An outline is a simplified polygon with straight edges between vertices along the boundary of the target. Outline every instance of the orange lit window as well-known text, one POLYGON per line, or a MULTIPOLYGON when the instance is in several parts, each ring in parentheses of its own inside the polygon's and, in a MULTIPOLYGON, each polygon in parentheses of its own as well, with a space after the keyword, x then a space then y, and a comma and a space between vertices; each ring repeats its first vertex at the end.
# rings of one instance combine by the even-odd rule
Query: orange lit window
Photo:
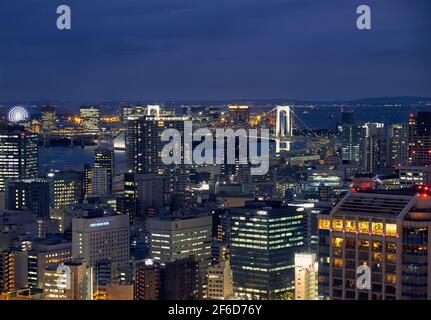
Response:
POLYGON ((370 223, 365 221, 360 221, 358 225, 358 229, 359 233, 365 234, 369 234, 369 229, 370 223))
POLYGON ((375 235, 383 235, 383 223, 379 222, 372 222, 372 234, 375 235))
POLYGON ((342 231, 343 229, 343 220, 339 219, 333 219, 332 223, 332 227, 334 231, 342 231))
POLYGON ((328 230, 330 229, 330 220, 326 219, 319 219, 318 226, 319 229, 328 230))
POLYGON ((396 254, 392 253, 388 253, 387 252, 386 257, 387 262, 395 263, 396 261, 396 254))
POLYGON ((377 241, 373 241, 372 250, 375 251, 382 251, 383 246, 382 243, 383 242, 377 241))
POLYGON ((396 252, 397 246, 398 245, 394 242, 387 242, 386 245, 386 251, 389 252, 396 252))
POLYGON ((365 240, 361 240, 359 243, 359 249, 364 250, 369 248, 369 241, 365 240))
POLYGON ((386 281, 389 283, 395 284, 396 282, 396 275, 394 274, 387 274, 386 277, 386 281))
POLYGON ((354 232, 352 233, 356 232, 356 221, 348 220, 346 220, 345 223, 345 228, 346 232, 354 232))
POLYGON ((377 261, 379 262, 383 260, 382 253, 376 252, 374 253, 373 254, 373 261, 377 261))
POLYGON ((397 225, 395 224, 391 224, 387 223, 386 226, 386 236, 397 236, 397 225))
POLYGON ((336 237, 332 239, 332 243, 334 247, 342 247, 343 243, 343 238, 340 238, 336 237))
POLYGON ((335 258, 334 260, 334 264, 332 264, 336 267, 343 267, 343 259, 335 258))

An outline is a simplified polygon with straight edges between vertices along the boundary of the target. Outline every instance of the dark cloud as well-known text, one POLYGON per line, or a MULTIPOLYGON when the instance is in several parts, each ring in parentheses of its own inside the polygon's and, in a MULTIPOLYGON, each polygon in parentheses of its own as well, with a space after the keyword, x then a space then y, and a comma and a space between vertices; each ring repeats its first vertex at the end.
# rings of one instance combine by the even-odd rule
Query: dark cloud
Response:
POLYGON ((431 6, 430 0, 369 0, 365 1, 347 0, 97 0, 88 1, 17 0, 0 2, 0 100, 60 99, 71 100, 153 99, 276 98, 280 97, 312 99, 355 98, 366 96, 431 95, 429 75, 431 50, 431 21, 428 16, 431 6), (355 28, 356 7, 365 2, 372 7, 373 29, 369 31, 360 31, 355 28), (72 9, 72 31, 56 31, 56 6, 68 3, 72 9))

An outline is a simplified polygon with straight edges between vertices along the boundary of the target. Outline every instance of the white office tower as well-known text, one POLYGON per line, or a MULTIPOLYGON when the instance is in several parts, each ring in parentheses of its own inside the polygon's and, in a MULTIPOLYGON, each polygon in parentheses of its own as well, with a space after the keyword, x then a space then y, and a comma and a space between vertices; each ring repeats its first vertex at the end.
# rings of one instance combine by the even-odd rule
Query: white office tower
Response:
POLYGON ((169 263, 182 259, 193 257, 198 265, 199 273, 197 287, 199 296, 203 298, 207 290, 206 286, 207 280, 208 268, 211 264, 211 245, 212 239, 211 235, 212 227, 212 217, 208 215, 193 215, 189 216, 168 216, 148 219, 147 225, 150 236, 150 251, 152 258, 161 264, 162 267, 169 263))
POLYGON ((89 266, 94 267, 99 261, 109 261, 114 265, 120 267, 129 265, 130 255, 129 217, 126 215, 118 215, 116 216, 98 217, 94 218, 90 217, 74 218, 72 221, 72 238, 73 248, 72 252, 74 258, 85 258, 88 262, 89 266))
POLYGON ((312 253, 296 253, 295 256, 295 300, 318 300, 318 264, 316 254, 312 253))

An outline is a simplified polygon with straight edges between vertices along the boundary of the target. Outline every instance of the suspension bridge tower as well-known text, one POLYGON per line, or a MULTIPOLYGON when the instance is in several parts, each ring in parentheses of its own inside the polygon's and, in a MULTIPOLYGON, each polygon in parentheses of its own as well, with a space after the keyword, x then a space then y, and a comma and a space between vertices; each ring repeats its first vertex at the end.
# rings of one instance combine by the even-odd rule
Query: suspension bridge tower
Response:
POLYGON ((290 151, 290 142, 293 135, 292 108, 288 104, 283 106, 277 106, 273 109, 276 114, 276 122, 275 135, 274 133, 276 144, 276 152, 278 153, 281 151, 290 151))

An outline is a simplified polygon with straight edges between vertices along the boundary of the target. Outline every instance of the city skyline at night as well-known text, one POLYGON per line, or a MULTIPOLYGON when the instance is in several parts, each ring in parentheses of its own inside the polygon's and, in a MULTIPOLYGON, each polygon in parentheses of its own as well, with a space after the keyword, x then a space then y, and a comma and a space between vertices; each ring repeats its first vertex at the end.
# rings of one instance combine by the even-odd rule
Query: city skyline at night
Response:
POLYGON ((407 301, 431 300, 431 25, 429 0, 99 0, 85 1, 25 0, 0 2, 0 304, 19 299, 34 316, 36 304, 43 303, 47 315, 56 303, 65 312, 87 314, 84 308, 99 308, 101 318, 115 308, 123 319, 142 312, 171 318, 272 319, 293 314, 338 314, 338 305, 349 308, 342 320, 349 320, 354 314, 388 318, 407 301), (379 313, 367 308, 377 306, 379 313))

